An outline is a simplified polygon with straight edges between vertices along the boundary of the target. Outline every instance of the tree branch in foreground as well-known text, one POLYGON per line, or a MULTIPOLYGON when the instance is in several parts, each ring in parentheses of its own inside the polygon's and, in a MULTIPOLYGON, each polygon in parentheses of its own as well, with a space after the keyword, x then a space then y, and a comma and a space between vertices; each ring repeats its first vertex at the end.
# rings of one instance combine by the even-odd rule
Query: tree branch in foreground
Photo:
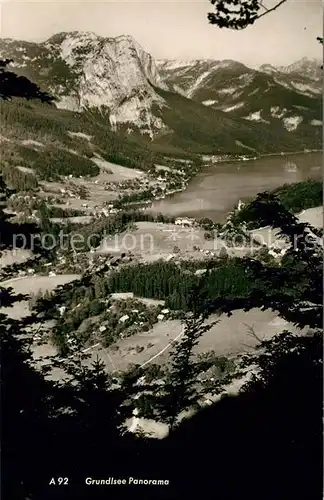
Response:
POLYGON ((279 8, 283 4, 288 0, 281 0, 271 8, 266 7, 261 0, 210 0, 215 9, 215 13, 209 13, 207 17, 211 25, 214 24, 223 29, 223 27, 238 30, 243 29, 250 25, 254 24, 255 21, 279 8), (262 8, 264 12, 259 12, 262 8))

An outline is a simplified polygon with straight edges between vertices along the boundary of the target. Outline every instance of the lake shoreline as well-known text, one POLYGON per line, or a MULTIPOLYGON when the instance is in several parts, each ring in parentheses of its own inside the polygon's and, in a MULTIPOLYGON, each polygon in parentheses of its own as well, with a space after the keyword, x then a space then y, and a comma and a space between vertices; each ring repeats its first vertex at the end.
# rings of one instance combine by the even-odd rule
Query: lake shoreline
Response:
MULTIPOLYGON (((261 192, 274 189, 285 184, 293 184, 311 178, 317 178, 319 173, 313 171, 315 165, 311 165, 314 158, 316 165, 316 169, 320 170, 318 163, 321 163, 320 157, 321 149, 304 152, 272 153, 244 160, 240 159, 231 160, 227 158, 222 160, 206 162, 198 172, 193 174, 183 188, 171 193, 165 193, 163 197, 153 198, 144 210, 179 217, 191 216, 195 218, 194 212, 201 212, 201 217, 215 218, 205 212, 223 212, 222 217, 232 209, 239 200, 244 200, 261 192), (284 162, 297 155, 296 161, 299 167, 294 170, 284 169, 284 162), (215 199, 211 200, 211 190, 215 190, 215 199), (233 191, 237 191, 237 196, 233 199, 233 191), (228 203, 232 197, 233 203, 228 203)), ((216 218, 215 222, 222 222, 216 218)))
MULTIPOLYGON (((273 157, 277 157, 293 155, 299 154, 298 155, 304 154, 307 155, 307 154, 320 153, 324 151, 321 149, 315 149, 313 150, 309 150, 305 151, 305 150, 289 152, 283 152, 269 153, 259 154, 255 156, 251 157, 237 158, 227 159, 221 159, 211 163, 215 164, 220 163, 224 164, 225 163, 241 162, 248 161, 254 161, 262 158, 273 157)), ((209 155, 205 155, 206 157, 209 155)), ((210 155, 211 157, 214 155, 210 155)))
MULTIPOLYGON (((309 154, 319 153, 323 152, 320 148, 315 150, 299 151, 289 152, 285 152, 267 153, 256 156, 249 158, 228 158, 220 159, 216 161, 204 165, 200 171, 193 175, 189 178, 187 183, 181 188, 176 189, 165 193, 162 198, 161 196, 156 197, 148 202, 145 203, 150 205, 146 208, 150 208, 154 202, 162 199, 166 199, 179 192, 184 192, 188 188, 188 184, 198 175, 202 173, 209 168, 214 165, 230 163, 239 163, 249 161, 249 162, 258 160, 264 158, 279 157, 300 154, 306 155, 309 154)), ((137 202, 138 205, 144 202, 137 202)), ((212 157, 214 155, 209 155, 212 157)))

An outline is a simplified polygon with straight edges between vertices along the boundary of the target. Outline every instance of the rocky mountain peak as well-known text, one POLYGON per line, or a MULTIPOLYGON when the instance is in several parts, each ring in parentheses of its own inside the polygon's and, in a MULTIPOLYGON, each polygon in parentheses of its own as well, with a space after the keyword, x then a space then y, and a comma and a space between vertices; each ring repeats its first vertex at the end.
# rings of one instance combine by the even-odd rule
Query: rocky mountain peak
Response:
POLYGON ((282 72, 287 74, 294 73, 299 73, 303 76, 316 80, 322 79, 321 65, 321 61, 315 58, 310 58, 304 57, 299 60, 287 66, 283 66, 277 69, 282 72))
MULTIPOLYGON (((169 141, 181 118, 181 128, 184 114, 188 111, 187 120, 192 120, 192 112, 202 116, 226 121, 232 115, 241 119, 243 128, 250 122, 259 122, 264 126, 278 126, 278 120, 283 120, 285 131, 293 123, 297 131, 300 124, 310 124, 312 131, 320 120, 319 103, 321 91, 319 87, 322 76, 319 62, 305 58, 285 68, 276 68, 269 64, 262 65, 258 71, 250 68, 239 62, 231 60, 201 59, 189 60, 154 60, 133 37, 125 34, 115 37, 103 37, 91 32, 59 32, 42 43, 27 42, 0 38, 0 58, 13 58, 15 71, 26 76, 37 83, 44 90, 56 96, 58 107, 75 111, 97 108, 113 129, 124 123, 127 131, 138 130, 152 138, 161 131, 169 134, 169 141), (178 105, 180 112, 174 112, 178 105)), ((199 126, 205 121, 199 119, 199 126)))
POLYGON ((140 128, 142 132, 152 134, 153 129, 160 129, 163 125, 151 112, 152 103, 163 105, 163 100, 155 91, 153 87, 167 88, 160 77, 158 70, 152 57, 129 35, 122 35, 114 38, 99 36, 91 32, 63 32, 53 36, 43 43, 29 43, 12 41, 0 42, 0 53, 6 55, 10 53, 15 62, 15 67, 23 68, 24 72, 34 77, 33 70, 35 66, 41 67, 41 85, 58 97, 58 107, 77 111, 88 108, 105 108, 111 124, 113 127, 119 123, 128 123, 140 128))

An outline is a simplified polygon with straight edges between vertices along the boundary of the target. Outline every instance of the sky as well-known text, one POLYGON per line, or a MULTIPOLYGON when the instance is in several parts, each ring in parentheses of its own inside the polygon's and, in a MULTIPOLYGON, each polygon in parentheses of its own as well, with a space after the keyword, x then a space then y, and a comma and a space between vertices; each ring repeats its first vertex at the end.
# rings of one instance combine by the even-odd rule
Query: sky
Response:
MULTIPOLYGON (((140 1, 136 0, 94 1, 73 1, 59 0, 55 2, 46 0, 30 1, 3 0, 1 4, 0 29, 0 36, 30 41, 43 41, 56 33, 64 31, 93 31, 99 35, 111 37, 123 34, 132 35, 143 48, 155 58, 188 59, 204 58, 237 60, 253 67, 266 63, 277 65, 287 65, 303 57, 322 58, 321 46, 315 39, 323 33, 323 8, 321 0, 289 0, 276 10, 260 19, 253 25, 241 31, 220 29, 208 23, 207 14, 214 9, 209 0, 160 0, 140 1)), ((270 7, 279 0, 263 0, 264 5, 270 7)))

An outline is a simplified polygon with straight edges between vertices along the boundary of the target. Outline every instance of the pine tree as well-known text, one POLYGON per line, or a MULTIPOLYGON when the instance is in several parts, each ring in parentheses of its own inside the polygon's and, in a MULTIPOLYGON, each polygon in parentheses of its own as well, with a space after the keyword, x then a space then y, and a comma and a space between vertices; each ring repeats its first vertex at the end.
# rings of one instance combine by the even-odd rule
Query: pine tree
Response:
POLYGON ((212 327, 216 322, 205 324, 205 319, 203 316, 197 317, 195 315, 189 314, 184 323, 184 331, 182 339, 176 343, 171 354, 171 365, 164 380, 163 388, 158 390, 158 395, 155 403, 159 419, 169 425, 170 432, 174 429, 182 412, 191 409, 197 402, 200 396, 197 387, 197 376, 199 373, 198 365, 193 360, 193 347, 198 344, 200 337, 212 327))
POLYGON ((100 299, 105 297, 106 295, 105 285, 103 280, 99 277, 95 280, 94 285, 94 295, 96 299, 100 299))
POLYGON ((149 396, 145 395, 146 388, 143 388, 144 393, 143 398, 147 397, 144 404, 142 400, 141 407, 148 414, 148 407, 158 420, 168 424, 171 433, 177 425, 182 412, 191 408, 195 405, 200 396, 197 390, 197 376, 200 371, 200 365, 195 362, 193 358, 193 348, 198 344, 200 337, 217 323, 217 321, 213 321, 206 324, 209 313, 205 306, 205 304, 208 293, 206 285, 206 278, 207 272, 204 277, 200 279, 198 283, 192 287, 188 302, 189 312, 187 313, 183 322, 183 334, 181 340, 176 342, 170 356, 170 365, 166 371, 163 380, 163 385, 159 384, 153 385, 153 395, 152 392, 152 387, 149 387, 149 396))

